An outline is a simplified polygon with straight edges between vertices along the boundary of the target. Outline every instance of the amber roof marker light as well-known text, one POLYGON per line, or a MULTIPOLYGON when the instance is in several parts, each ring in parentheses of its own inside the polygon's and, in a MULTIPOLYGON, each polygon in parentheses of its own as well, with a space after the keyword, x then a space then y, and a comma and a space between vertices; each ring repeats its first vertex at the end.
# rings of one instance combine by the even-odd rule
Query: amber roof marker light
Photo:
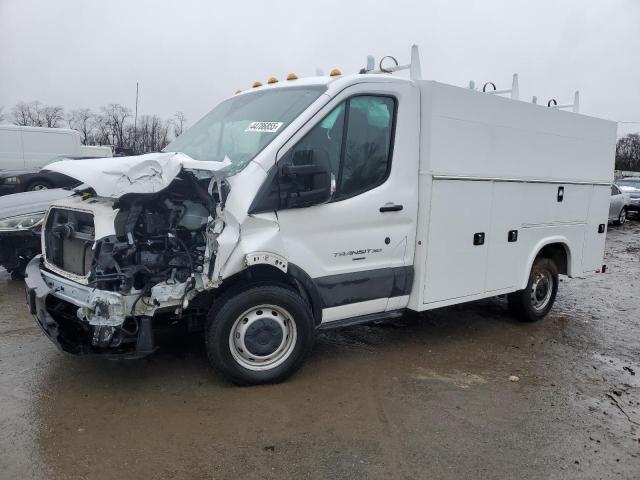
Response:
POLYGON ((336 76, 340 76, 342 75, 340 70, 337 68, 333 68, 335 69, 332 69, 329 75, 331 77, 336 76))
POLYGON ((274 76, 272 76, 268 79, 267 83, 269 84, 273 84, 278 83, 278 79, 274 76))
POLYGON ((261 82, 257 81, 253 84, 252 88, 257 88, 262 86, 263 84, 261 82))
POLYGON ((290 73, 286 78, 287 81, 297 80, 298 78, 298 76, 294 73, 290 73))

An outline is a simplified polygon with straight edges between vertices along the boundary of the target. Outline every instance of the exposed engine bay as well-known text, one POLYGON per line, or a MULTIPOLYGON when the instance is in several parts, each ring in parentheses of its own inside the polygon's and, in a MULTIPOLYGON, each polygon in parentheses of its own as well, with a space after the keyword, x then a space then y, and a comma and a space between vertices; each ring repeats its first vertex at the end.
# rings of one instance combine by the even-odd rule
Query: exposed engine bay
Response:
MULTIPOLYGON (((53 206, 45 219, 43 242, 45 265, 50 271, 78 283, 76 290, 85 290, 83 305, 75 312, 78 318, 93 325, 120 326, 129 318, 144 315, 151 316, 163 309, 168 309, 176 316, 181 316, 189 301, 199 292, 213 285, 209 275, 215 261, 216 237, 222 229, 221 213, 229 188, 227 183, 205 178, 200 179, 192 172, 183 170, 167 187, 155 193, 128 194, 116 199, 97 197, 89 190, 53 206)), ((59 295, 63 295, 64 287, 58 286, 59 295)))
POLYGON ((165 191, 159 194, 145 195, 135 195, 128 199, 124 197, 113 205, 119 210, 114 222, 115 234, 101 239, 97 242, 89 282, 100 290, 115 291, 126 294, 133 290, 147 292, 155 285, 161 282, 176 283, 192 282, 195 274, 202 273, 207 244, 205 230, 210 218, 215 218, 215 201, 191 174, 186 172, 165 191))

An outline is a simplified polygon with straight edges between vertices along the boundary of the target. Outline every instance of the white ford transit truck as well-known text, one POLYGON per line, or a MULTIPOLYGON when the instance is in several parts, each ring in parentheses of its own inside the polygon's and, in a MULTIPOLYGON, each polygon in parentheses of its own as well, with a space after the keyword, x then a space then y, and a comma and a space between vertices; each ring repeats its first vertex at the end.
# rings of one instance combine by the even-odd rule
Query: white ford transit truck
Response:
POLYGON ((512 311, 524 321, 538 321, 550 311, 557 293, 559 275, 579 277, 602 270, 616 136, 615 123, 560 109, 422 79, 415 46, 408 79, 389 73, 400 68, 364 68, 360 74, 302 78, 292 75, 279 83, 275 78, 225 100, 159 153, 86 162, 64 160, 48 167, 85 183, 74 195, 54 203, 44 217, 41 255, 30 261, 26 279, 28 304, 42 330, 63 352, 139 358, 156 350, 162 330, 179 326, 204 332, 208 356, 216 370, 235 383, 253 384, 283 380, 300 366, 318 330, 372 321, 505 294, 512 311))

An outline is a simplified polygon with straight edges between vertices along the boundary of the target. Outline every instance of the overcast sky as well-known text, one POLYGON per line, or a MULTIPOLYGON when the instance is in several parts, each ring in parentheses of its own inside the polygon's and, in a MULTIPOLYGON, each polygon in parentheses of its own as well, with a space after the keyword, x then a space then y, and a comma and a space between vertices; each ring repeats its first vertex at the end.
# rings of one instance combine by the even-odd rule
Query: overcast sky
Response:
MULTIPOLYGON (((134 108, 136 81, 140 82, 140 113, 167 116, 182 110, 191 124, 221 100, 257 80, 265 81, 271 74, 283 79, 290 71, 302 76, 313 75, 316 68, 341 68, 343 73, 356 72, 366 63, 366 55, 394 55, 402 62, 408 61, 411 43, 421 46, 423 77, 465 87, 472 78, 478 85, 491 80, 501 88, 509 88, 512 73, 519 72, 521 97, 529 100, 533 94, 545 102, 552 97, 569 104, 576 89, 581 91, 581 112, 614 120, 640 121, 640 0, 422 0, 411 2, 400 0, 337 1, 307 2, 303 0, 272 1, 147 0, 0 0, 0 105, 5 105, 5 113, 18 101, 38 100, 70 109, 120 103, 134 108)), ((640 131, 640 124, 620 127, 622 132, 640 131)))

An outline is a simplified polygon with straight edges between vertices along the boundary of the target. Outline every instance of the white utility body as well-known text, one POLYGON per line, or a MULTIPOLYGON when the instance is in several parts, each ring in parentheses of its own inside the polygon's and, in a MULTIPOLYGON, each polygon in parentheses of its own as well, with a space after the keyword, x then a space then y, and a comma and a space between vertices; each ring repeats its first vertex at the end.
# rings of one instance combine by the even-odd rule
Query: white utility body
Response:
POLYGON ((236 383, 256 383, 281 380, 296 369, 310 345, 313 330, 368 321, 398 314, 407 309, 421 311, 508 293, 511 308, 527 321, 544 317, 554 302, 559 274, 578 277, 602 270, 617 126, 609 121, 518 100, 517 76, 511 90, 485 93, 421 79, 417 51, 414 47, 409 80, 388 74, 404 67, 374 70, 371 61, 361 74, 269 81, 222 103, 159 154, 92 162, 79 172, 74 161, 58 162, 48 168, 77 178, 92 188, 51 206, 43 230, 43 256, 29 264, 27 282, 31 307, 46 333, 66 352, 141 355, 153 351, 154 324, 207 314, 204 324, 209 355, 215 366, 236 383), (79 323, 93 334, 79 339, 65 332, 66 322, 79 323), (72 311, 68 319, 55 312, 72 311))
POLYGON ((410 307, 418 310, 507 293, 525 287, 534 258, 544 246, 552 243, 562 245, 567 256, 566 274, 577 277, 601 269, 605 237, 599 226, 606 223, 616 137, 615 123, 573 113, 432 82, 419 81, 421 112, 421 133, 418 235, 425 248, 417 248, 414 262, 418 284, 412 293, 410 307), (477 231, 485 234, 484 245, 473 245, 472 238, 477 231), (517 241, 509 241, 508 232, 517 230, 517 241))

